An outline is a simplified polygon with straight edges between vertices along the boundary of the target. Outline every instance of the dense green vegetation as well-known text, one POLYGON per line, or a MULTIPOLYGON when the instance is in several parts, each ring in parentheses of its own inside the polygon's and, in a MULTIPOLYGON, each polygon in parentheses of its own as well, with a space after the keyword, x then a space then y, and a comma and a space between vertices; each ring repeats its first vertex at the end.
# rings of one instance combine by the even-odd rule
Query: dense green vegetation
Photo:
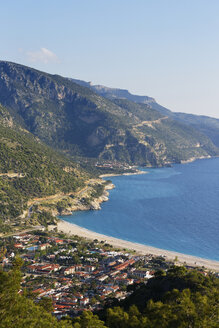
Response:
POLYGON ((187 270, 183 267, 174 267, 165 272, 161 271, 157 272, 154 278, 150 279, 146 285, 137 286, 133 294, 124 301, 120 306, 107 308, 103 317, 106 322, 107 327, 114 328, 114 327, 125 328, 155 328, 159 327, 166 328, 183 328, 192 327, 207 328, 218 327, 219 309, 219 279, 212 276, 208 277, 195 270, 187 270))
POLYGON ((27 201, 32 198, 37 197, 42 197, 59 193, 67 193, 75 191, 79 187, 83 186, 83 182, 85 175, 75 164, 66 159, 61 155, 43 144, 29 133, 23 130, 17 125, 7 126, 10 120, 10 116, 4 108, 0 105, 0 196, 1 200, 0 207, 0 215, 3 220, 14 218, 21 214, 27 207, 27 201))
MULTIPOLYGON (((33 226, 39 224, 45 227, 48 227, 48 225, 52 225, 57 223, 57 218, 53 216, 51 212, 50 211, 40 210, 34 209, 29 218, 26 218, 25 221, 26 225, 33 226)), ((35 206, 34 204, 33 209, 35 206)))
POLYGON ((152 299, 155 302, 161 301, 166 303, 168 293, 172 292, 176 290, 181 291, 189 289, 192 294, 197 293, 208 296, 212 295, 213 297, 215 291, 217 295, 218 296, 219 279, 207 276, 197 270, 188 270, 184 267, 180 266, 178 267, 174 267, 165 272, 161 270, 156 272, 155 277, 150 279, 147 284, 137 288, 134 292, 122 305, 127 309, 131 305, 136 305, 139 309, 139 310, 143 311, 148 301, 152 299))
POLYGON ((38 137, 48 145, 60 150, 72 156, 79 156, 108 161, 114 160, 127 163, 141 165, 162 165, 167 162, 178 162, 195 157, 219 154, 219 150, 208 137, 183 123, 178 123, 168 117, 164 119, 164 114, 146 104, 139 104, 130 100, 113 98, 115 97, 104 98, 92 90, 60 76, 47 74, 21 65, 5 62, 0 62, 0 102, 9 109, 12 116, 26 129, 38 137))
POLYGON ((15 259, 13 267, 9 272, 4 272, 0 267, 0 318, 1 328, 12 328, 47 327, 102 328, 106 327, 113 328, 155 328, 159 327, 166 328, 214 328, 218 327, 219 310, 219 286, 218 279, 212 276, 206 277, 201 273, 194 270, 187 271, 184 267, 176 267, 169 269, 166 273, 161 271, 157 273, 155 277, 149 280, 148 284, 137 287, 133 294, 119 306, 106 308, 104 314, 101 314, 101 319, 89 311, 85 311, 81 316, 73 319, 67 318, 58 322, 49 312, 52 306, 49 300, 42 300, 37 304, 29 297, 26 292, 19 293, 21 280, 20 267, 22 264, 19 259, 15 259))

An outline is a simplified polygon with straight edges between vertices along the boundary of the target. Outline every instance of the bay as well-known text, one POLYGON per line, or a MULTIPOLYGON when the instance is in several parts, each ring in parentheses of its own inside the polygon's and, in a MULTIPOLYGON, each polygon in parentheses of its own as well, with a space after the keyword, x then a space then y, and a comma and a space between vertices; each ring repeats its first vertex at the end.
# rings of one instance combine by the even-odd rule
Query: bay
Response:
POLYGON ((140 175, 118 176, 108 178, 117 186, 110 193, 109 201, 101 205, 102 209, 99 211, 74 212, 72 216, 63 216, 62 219, 93 231, 110 236, 155 247, 210 259, 219 260, 219 158, 211 158, 213 159, 199 160, 186 164, 177 164, 169 168, 151 168, 143 169, 149 173, 140 175))

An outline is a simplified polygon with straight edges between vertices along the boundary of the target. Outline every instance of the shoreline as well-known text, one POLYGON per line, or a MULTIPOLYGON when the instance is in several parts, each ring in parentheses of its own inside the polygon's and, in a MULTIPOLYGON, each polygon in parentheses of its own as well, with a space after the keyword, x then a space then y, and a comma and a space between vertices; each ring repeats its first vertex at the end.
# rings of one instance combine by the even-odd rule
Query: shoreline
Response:
POLYGON ((118 176, 124 176, 137 175, 146 174, 149 172, 145 171, 138 170, 135 172, 130 172, 118 174, 114 173, 116 174, 111 173, 113 174, 108 173, 110 174, 105 174, 99 175, 99 178, 104 178, 118 176))
POLYGON ((207 156, 195 157, 193 157, 187 160, 183 160, 182 159, 181 164, 186 164, 191 163, 197 160, 208 159, 213 158, 213 156, 209 156, 211 155, 207 156))
MULTIPOLYGON (((169 166, 176 164, 188 164, 196 161, 197 160, 202 160, 214 158, 218 158, 219 156, 219 155, 212 156, 208 155, 209 156, 191 157, 190 159, 186 160, 181 160, 181 162, 179 163, 173 162, 169 162, 164 165, 165 166, 158 167, 160 166, 155 167, 151 166, 147 166, 143 167, 146 169, 151 168, 163 168, 168 167, 165 165, 171 165, 169 166)), ((135 172, 119 173, 118 174, 114 173, 105 174, 99 175, 99 178, 113 177, 116 176, 124 176, 135 175, 146 174, 149 172, 145 171, 137 170, 135 172)))
POLYGON ((75 224, 59 219, 57 226, 58 231, 73 235, 78 235, 78 236, 93 240, 96 239, 100 241, 104 241, 110 244, 115 247, 128 249, 133 250, 143 255, 148 254, 152 254, 156 256, 164 256, 168 260, 174 260, 177 256, 178 260, 178 263, 184 264, 186 261, 186 264, 195 267, 201 267, 203 266, 208 269, 219 272, 219 261, 201 258, 196 256, 189 255, 173 251, 170 251, 154 247, 117 238, 98 233, 79 226, 75 224))

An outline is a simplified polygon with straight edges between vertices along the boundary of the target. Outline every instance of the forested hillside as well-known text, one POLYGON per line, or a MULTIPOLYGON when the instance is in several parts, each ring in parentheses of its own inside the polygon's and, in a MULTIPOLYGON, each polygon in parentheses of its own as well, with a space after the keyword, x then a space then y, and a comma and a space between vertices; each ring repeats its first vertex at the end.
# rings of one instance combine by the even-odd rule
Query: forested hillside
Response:
POLYGON ((58 193, 68 193, 74 191, 79 187, 83 186, 83 181, 87 175, 73 163, 60 154, 51 149, 30 133, 22 129, 19 125, 15 124, 6 109, 0 106, 0 196, 1 200, 0 207, 0 216, 2 221, 10 220, 22 214, 27 208, 27 201, 34 197, 41 197, 58 193))
POLYGON ((206 135, 183 123, 180 123, 151 107, 150 103, 138 104, 129 99, 108 99, 99 95, 91 89, 57 75, 52 75, 24 66, 7 62, 0 62, 0 101, 10 112, 13 118, 29 131, 39 138, 48 145, 72 156, 78 155, 87 158, 94 158, 104 161, 117 161, 131 164, 156 166, 174 162, 178 162, 196 157, 214 156, 219 154, 219 150, 206 135))

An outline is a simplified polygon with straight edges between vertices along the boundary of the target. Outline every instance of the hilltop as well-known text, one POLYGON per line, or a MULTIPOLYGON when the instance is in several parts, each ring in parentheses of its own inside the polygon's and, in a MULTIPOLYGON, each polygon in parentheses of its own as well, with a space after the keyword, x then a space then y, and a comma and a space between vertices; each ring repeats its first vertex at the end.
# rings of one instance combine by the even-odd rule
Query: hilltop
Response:
POLYGON ((189 160, 193 158, 215 156, 219 154, 218 148, 207 135, 185 123, 177 121, 165 114, 151 107, 153 100, 148 97, 148 103, 136 103, 131 100, 118 98, 108 99, 97 94, 94 90, 76 83, 67 78, 49 74, 18 64, 0 61, 0 101, 9 111, 12 117, 23 127, 48 145, 73 157, 77 156, 102 161, 116 161, 138 165, 157 166, 189 160))

